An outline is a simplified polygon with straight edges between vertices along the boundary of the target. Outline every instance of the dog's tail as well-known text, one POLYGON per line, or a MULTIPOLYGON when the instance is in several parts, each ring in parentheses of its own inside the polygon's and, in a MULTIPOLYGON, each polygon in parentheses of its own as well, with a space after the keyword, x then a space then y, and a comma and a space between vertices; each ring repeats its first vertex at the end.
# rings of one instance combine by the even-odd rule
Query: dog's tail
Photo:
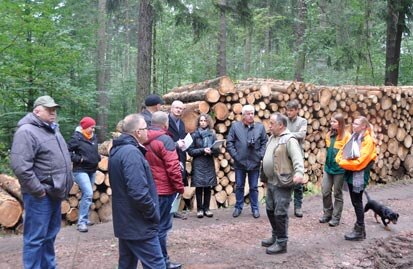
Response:
POLYGON ((364 190, 365 196, 366 194, 367 201, 370 201, 371 200, 369 195, 368 194, 366 190, 364 190))

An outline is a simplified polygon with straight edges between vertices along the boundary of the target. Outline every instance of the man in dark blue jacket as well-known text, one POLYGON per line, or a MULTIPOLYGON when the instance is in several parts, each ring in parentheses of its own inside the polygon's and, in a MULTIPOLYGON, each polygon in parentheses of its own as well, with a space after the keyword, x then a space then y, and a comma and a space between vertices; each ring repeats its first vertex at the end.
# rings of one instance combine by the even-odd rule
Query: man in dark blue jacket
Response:
POLYGON ((160 218, 159 211, 158 196, 149 165, 144 156, 146 150, 142 145, 147 139, 147 125, 142 115, 133 114, 128 116, 124 119, 122 135, 117 139, 113 141, 113 146, 110 152, 109 161, 109 171, 110 183, 112 190, 112 201, 113 223, 115 236, 119 239, 119 269, 126 268, 136 268, 139 260, 140 260, 144 268, 162 269, 166 268, 161 249, 158 236, 158 230, 160 218))
POLYGON ((233 217, 238 217, 242 212, 244 200, 244 187, 246 177, 248 173, 249 193, 253 218, 260 218, 258 199, 258 181, 261 162, 265 153, 266 144, 268 140, 264 126, 258 122, 254 122, 254 114, 255 110, 253 106, 249 105, 245 105, 242 109, 242 121, 238 121, 233 123, 228 134, 226 146, 229 153, 234 161, 234 165, 236 181, 236 205, 233 213, 233 217))

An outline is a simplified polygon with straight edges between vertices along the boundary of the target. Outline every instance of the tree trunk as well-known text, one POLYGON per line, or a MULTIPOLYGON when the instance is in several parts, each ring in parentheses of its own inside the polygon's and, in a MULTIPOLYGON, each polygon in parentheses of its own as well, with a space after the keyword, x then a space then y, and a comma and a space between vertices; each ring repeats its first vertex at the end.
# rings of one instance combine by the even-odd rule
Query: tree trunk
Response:
POLYGON ((218 48, 217 69, 217 76, 225 76, 227 72, 226 67, 226 42, 227 34, 226 15, 225 8, 226 4, 226 0, 220 0, 220 30, 218 34, 218 48))
POLYGON ((298 81, 303 81, 303 75, 305 67, 305 56, 306 54, 304 38, 306 29, 307 9, 306 5, 305 0, 298 0, 297 4, 298 14, 297 13, 298 18, 297 22, 295 26, 295 49, 297 57, 295 61, 295 79, 298 81))
POLYGON ((137 112, 141 111, 141 106, 144 99, 151 91, 151 76, 152 54, 152 36, 154 16, 154 10, 150 0, 141 0, 139 5, 138 22, 138 45, 137 68, 137 79, 136 98, 137 112))
POLYGON ((107 113, 108 101, 107 90, 105 86, 106 64, 105 57, 106 59, 106 0, 99 0, 98 5, 98 24, 97 65, 97 96, 98 100, 97 129, 97 133, 98 141, 102 142, 105 140, 107 132, 107 113))
POLYGON ((400 59, 400 48, 403 30, 404 22, 404 18, 405 14, 401 5, 398 0, 387 0, 387 26, 386 49, 386 55, 385 78, 385 85, 392 85, 396 86, 398 83, 399 63, 400 59))

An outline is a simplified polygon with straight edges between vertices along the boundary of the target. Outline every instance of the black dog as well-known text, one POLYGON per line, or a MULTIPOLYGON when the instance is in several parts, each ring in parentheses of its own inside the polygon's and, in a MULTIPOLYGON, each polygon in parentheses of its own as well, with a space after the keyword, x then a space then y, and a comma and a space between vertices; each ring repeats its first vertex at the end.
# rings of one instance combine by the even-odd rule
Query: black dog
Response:
POLYGON ((388 226, 389 223, 397 224, 398 218, 399 218, 399 214, 394 212, 394 211, 387 207, 374 200, 371 199, 366 191, 363 192, 366 194, 367 200, 367 204, 365 205, 364 212, 366 212, 370 209, 374 211, 374 216, 376 220, 377 223, 379 223, 377 216, 378 214, 381 218, 382 222, 384 225, 386 230, 391 230, 388 226))

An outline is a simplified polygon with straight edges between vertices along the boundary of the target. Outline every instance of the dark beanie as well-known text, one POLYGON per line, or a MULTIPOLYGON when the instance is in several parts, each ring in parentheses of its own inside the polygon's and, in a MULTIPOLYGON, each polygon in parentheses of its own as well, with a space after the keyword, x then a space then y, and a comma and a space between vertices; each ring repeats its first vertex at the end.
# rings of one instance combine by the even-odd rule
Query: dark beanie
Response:
POLYGON ((80 122, 80 127, 81 125, 82 129, 86 129, 92 126, 95 126, 96 124, 95 120, 93 118, 89 117, 85 117, 83 118, 82 118, 80 122))
POLYGON ((154 106, 158 104, 164 104, 164 102, 161 97, 155 94, 151 94, 147 96, 145 100, 145 106, 154 106))

